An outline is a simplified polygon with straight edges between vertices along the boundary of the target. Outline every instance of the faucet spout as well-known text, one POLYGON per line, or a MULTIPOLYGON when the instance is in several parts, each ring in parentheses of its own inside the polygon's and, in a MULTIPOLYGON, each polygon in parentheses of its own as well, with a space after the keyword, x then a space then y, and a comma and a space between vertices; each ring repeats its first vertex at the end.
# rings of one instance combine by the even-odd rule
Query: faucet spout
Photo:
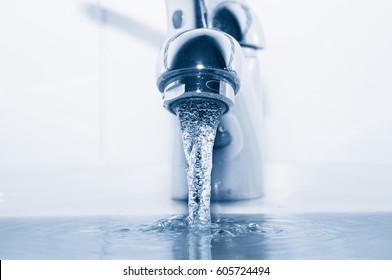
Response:
POLYGON ((220 104, 221 105, 223 114, 227 113, 234 103, 234 97, 237 93, 240 87, 242 59, 243 59, 241 49, 239 45, 232 37, 225 33, 210 29, 201 28, 185 31, 177 34, 167 40, 162 47, 159 61, 157 85, 159 90, 163 93, 164 107, 173 113, 175 105, 184 99, 193 98, 205 98, 220 104))

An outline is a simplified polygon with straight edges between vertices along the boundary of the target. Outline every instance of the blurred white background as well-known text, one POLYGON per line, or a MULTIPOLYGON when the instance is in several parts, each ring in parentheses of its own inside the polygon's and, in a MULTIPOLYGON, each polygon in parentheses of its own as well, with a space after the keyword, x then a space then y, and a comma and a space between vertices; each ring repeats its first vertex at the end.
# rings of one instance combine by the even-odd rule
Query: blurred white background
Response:
MULTIPOLYGON (((90 215, 174 213, 181 207, 170 199, 170 175, 172 118, 162 107, 160 95, 155 85, 155 66, 159 48, 166 35, 166 10, 164 0, 127 1, 123 0, 82 1, 78 0, 59 1, 38 0, 34 1, 1 1, 0 6, 0 216, 31 215, 90 215)), ((265 115, 264 152, 265 198, 256 203, 258 212, 310 211, 392 211, 392 98, 392 2, 385 0, 344 1, 278 0, 249 0, 264 27, 267 47, 260 55, 262 74, 265 115)), ((240 206, 233 211, 242 211, 240 206)))

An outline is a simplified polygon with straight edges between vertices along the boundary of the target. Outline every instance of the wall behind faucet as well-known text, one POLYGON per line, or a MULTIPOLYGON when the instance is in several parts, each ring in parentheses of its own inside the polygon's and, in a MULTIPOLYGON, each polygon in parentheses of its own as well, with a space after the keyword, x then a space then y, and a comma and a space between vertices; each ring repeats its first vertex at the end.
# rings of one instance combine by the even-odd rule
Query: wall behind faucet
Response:
MULTIPOLYGON (((20 3, 4 2, 0 4, 0 154, 0 202, 4 215, 26 214, 19 204, 30 200, 30 190, 46 193, 49 185, 53 188, 53 201, 65 195, 54 179, 45 184, 46 173, 79 168, 92 168, 98 166, 105 182, 133 181, 143 181, 147 173, 132 170, 148 170, 153 166, 163 166, 157 175, 146 183, 143 195, 169 193, 164 190, 170 187, 170 180, 165 171, 170 162, 171 118, 162 108, 161 100, 155 86, 155 64, 160 44, 165 38, 166 20, 164 0, 138 1, 137 5, 122 0, 86 1, 75 0, 58 2, 39 0, 20 3)), ((249 2, 259 16, 264 28, 267 47, 261 54, 265 118, 265 163, 272 168, 267 171, 267 188, 271 186, 271 198, 279 196, 277 192, 282 190, 288 193, 316 192, 324 194, 323 186, 308 187, 326 176, 344 178, 329 182, 325 188, 341 184, 350 186, 344 194, 347 198, 355 192, 364 198, 374 177, 384 178, 373 187, 384 199, 391 197, 389 170, 392 159, 392 112, 389 107, 392 102, 390 78, 392 74, 392 35, 388 27, 392 25, 390 14, 392 6, 388 1, 320 1, 254 0, 249 2), (371 170, 365 185, 355 190, 357 175, 346 175, 371 170), (314 174, 312 182, 303 178, 301 172, 314 174), (323 166, 329 166, 328 172, 324 172, 323 166)), ((67 173, 68 177, 77 176, 65 188, 76 189, 68 196, 88 197, 93 189, 98 199, 107 195, 105 183, 96 188, 89 187, 85 193, 80 185, 94 185, 96 172, 90 172, 67 173), (79 174, 92 174, 87 179, 79 174)), ((130 213, 134 209, 118 197, 140 194, 127 184, 115 187, 119 195, 112 195, 112 205, 121 200, 115 213, 130 213)), ((100 206, 91 206, 90 212, 81 205, 75 210, 94 214, 113 210, 100 206)), ((39 196, 35 214, 43 214, 50 206, 39 196)), ((314 199, 315 195, 294 200, 305 204, 314 199)), ((69 214, 69 211, 58 210, 58 214, 69 214)), ((65 175, 55 175, 61 181, 65 175)))
POLYGON ((156 4, 157 9, 150 10, 146 5, 134 6, 125 1, 70 1, 58 4, 42 0, 34 3, 16 4, 2 4, 1 29, 2 38, 1 51, 1 125, 0 166, 7 167, 67 165, 90 164, 100 161, 139 163, 159 162, 163 159, 160 155, 162 134, 166 134, 159 115, 161 110, 159 94, 155 88, 154 77, 156 58, 165 30, 165 18, 164 3, 156 4), (153 31, 148 33, 149 25, 153 31))
POLYGON ((268 133, 274 135, 271 140, 270 158, 297 161, 343 163, 359 163, 388 164, 392 162, 392 112, 389 107, 392 101, 390 77, 392 76, 392 57, 391 53, 392 35, 388 30, 391 23, 390 13, 392 6, 388 1, 303 1, 263 1, 259 5, 268 40, 268 48, 263 56, 264 60, 264 77, 268 87, 267 98, 269 113, 268 133), (274 122, 279 119, 284 123, 280 127, 274 122))

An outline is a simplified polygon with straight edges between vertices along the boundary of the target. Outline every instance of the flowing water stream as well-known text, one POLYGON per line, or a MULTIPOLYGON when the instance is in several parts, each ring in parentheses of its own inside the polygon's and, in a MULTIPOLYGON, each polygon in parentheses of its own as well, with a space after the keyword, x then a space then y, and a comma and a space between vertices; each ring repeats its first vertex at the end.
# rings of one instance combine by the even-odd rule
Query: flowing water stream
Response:
POLYGON ((214 102, 204 99, 190 99, 180 103, 176 108, 176 113, 180 123, 181 131, 183 142, 185 156, 187 164, 187 179, 189 192, 188 205, 189 217, 188 217, 190 225, 209 225, 211 221, 210 205, 211 187, 212 156, 213 152, 213 147, 217 129, 220 122, 222 113, 221 106, 214 102))

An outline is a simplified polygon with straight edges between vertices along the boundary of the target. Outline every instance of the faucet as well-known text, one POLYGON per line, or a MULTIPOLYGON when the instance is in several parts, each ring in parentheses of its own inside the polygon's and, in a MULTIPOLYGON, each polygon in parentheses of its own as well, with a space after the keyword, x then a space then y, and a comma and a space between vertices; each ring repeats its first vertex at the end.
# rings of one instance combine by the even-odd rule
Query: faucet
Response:
MULTIPOLYGON (((232 201, 257 198, 263 195, 261 136, 262 122, 262 105, 258 71, 258 53, 265 46, 261 26, 256 16, 244 0, 166 0, 169 36, 161 48, 158 60, 157 73, 157 86, 162 95, 164 107, 175 116, 174 109, 178 103, 190 98, 205 98, 221 105, 223 116, 217 131, 213 151, 213 165, 211 179, 211 201, 232 201)), ((173 199, 187 200, 186 162, 181 142, 179 125, 175 132, 176 136, 172 145, 174 149, 173 166, 173 199)))

